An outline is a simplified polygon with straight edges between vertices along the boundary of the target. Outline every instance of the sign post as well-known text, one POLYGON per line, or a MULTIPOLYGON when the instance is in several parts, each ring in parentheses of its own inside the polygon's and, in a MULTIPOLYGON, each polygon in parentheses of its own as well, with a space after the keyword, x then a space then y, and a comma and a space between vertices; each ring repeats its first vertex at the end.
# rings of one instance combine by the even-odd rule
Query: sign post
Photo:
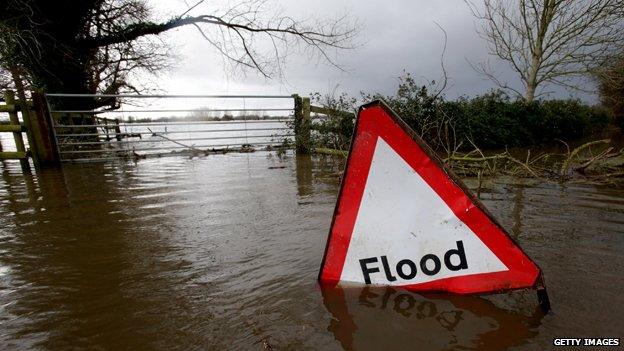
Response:
POLYGON ((546 312, 550 307, 540 268, 529 258, 478 200, 452 172, 448 170, 421 138, 416 135, 395 113, 380 100, 360 107, 349 155, 318 280, 325 286, 363 284, 397 286, 412 291, 441 291, 460 294, 490 293, 513 289, 537 288, 539 303, 546 312))

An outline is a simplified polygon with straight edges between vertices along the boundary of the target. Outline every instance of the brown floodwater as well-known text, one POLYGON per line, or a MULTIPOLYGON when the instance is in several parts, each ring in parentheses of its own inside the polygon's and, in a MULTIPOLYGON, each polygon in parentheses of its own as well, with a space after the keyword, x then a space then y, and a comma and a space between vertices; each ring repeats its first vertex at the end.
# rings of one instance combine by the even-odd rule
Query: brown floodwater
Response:
POLYGON ((172 157, 142 160, 137 163, 73 164, 31 175, 23 175, 17 163, 6 162, 0 169, 0 349, 197 350, 327 349, 374 350, 408 349, 431 350, 463 349, 498 350, 507 348, 537 350, 550 348, 554 337, 624 337, 624 189, 612 186, 542 183, 534 184, 512 179, 493 179, 480 194, 484 202, 544 270, 553 311, 545 316, 539 311, 534 291, 485 296, 421 295, 394 289, 321 290, 316 279, 339 186, 340 163, 314 158, 278 158, 266 153, 216 155, 200 158, 172 157))

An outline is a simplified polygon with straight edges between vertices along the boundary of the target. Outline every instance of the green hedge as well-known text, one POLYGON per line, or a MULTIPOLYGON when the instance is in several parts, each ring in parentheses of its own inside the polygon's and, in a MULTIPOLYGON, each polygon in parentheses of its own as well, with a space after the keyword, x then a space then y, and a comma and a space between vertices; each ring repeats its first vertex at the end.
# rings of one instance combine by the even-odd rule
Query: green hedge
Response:
MULTIPOLYGON (((494 92, 471 99, 461 98, 456 101, 441 102, 437 114, 445 114, 448 118, 448 123, 454 126, 458 138, 464 141, 472 140, 477 146, 485 148, 518 147, 552 143, 558 139, 567 141, 577 139, 597 132, 607 127, 610 121, 610 117, 607 111, 601 108, 586 105, 576 100, 560 100, 538 101, 528 104, 522 101, 512 101, 504 94, 500 92, 494 92)), ((433 139, 434 135, 424 136, 435 145, 438 141, 433 139)), ((436 120, 441 120, 441 116, 434 116, 436 120)))
MULTIPOLYGON (((418 86, 408 73, 403 78, 395 95, 389 96, 378 94, 363 94, 361 102, 368 102, 374 99, 384 99, 394 111, 435 149, 472 149, 473 143, 480 148, 489 149, 508 147, 522 147, 554 143, 558 140, 570 141, 602 131, 613 121, 609 112, 603 108, 584 104, 578 100, 552 100, 527 103, 521 100, 514 100, 501 91, 492 91, 486 94, 472 98, 463 97, 449 101, 439 94, 432 94, 426 86, 418 86)), ((352 129, 351 121, 346 121, 344 115, 335 115, 317 124, 317 132, 314 141, 316 147, 346 148, 350 140, 352 129)), ((338 110, 355 110, 359 102, 344 94, 337 97, 323 96, 317 93, 313 95, 314 103, 338 110)))

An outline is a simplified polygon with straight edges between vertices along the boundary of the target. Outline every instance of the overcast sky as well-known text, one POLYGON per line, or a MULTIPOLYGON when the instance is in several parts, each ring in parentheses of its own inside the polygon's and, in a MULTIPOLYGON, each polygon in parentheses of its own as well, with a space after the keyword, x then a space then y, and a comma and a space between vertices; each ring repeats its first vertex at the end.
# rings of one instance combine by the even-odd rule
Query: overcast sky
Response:
MULTIPOLYGON (((306 55, 291 54, 284 69, 285 79, 267 80, 256 73, 251 72, 246 75, 231 75, 224 70, 222 59, 193 27, 177 29, 167 34, 164 39, 174 44, 179 57, 173 70, 159 77, 159 86, 168 93, 195 94, 209 94, 218 93, 283 94, 340 91, 356 94, 361 91, 390 94, 394 92, 398 83, 397 77, 405 70, 422 81, 437 79, 441 76, 440 57, 443 47, 443 34, 437 26, 436 22, 446 30, 448 37, 445 64, 451 81, 446 94, 449 98, 483 93, 493 87, 493 83, 482 78, 471 68, 469 61, 474 63, 489 59, 486 44, 477 34, 475 21, 463 0, 393 0, 389 1, 327 0, 271 0, 275 8, 283 8, 284 12, 297 18, 328 18, 347 13, 360 23, 361 29, 357 41, 360 45, 354 50, 340 52, 335 61, 344 68, 344 72, 315 59, 310 60, 306 55)), ((151 0, 158 15, 164 17, 184 11, 186 7, 184 0, 151 0)), ((494 68, 508 79, 514 77, 506 65, 490 58, 494 68)), ((216 1, 209 1, 210 5, 200 5, 192 14, 208 13, 215 5, 216 1)), ((556 88, 553 97, 569 97, 572 93, 556 88)))

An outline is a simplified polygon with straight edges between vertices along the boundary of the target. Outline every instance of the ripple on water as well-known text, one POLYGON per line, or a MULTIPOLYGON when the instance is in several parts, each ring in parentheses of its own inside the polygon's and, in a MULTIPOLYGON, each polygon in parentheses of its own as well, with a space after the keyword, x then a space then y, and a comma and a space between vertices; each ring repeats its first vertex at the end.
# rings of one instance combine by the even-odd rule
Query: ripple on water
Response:
POLYGON ((483 298, 416 294, 390 289, 321 290, 315 283, 340 182, 335 173, 342 167, 322 159, 287 158, 281 162, 265 153, 238 155, 217 155, 199 158, 171 157, 128 163, 70 165, 33 176, 22 176, 18 163, 5 165, 0 182, 0 291, 0 344, 9 348, 170 349, 261 349, 264 342, 284 349, 441 349, 446 348, 496 350, 511 347, 531 349, 550 346, 553 337, 584 335, 620 336, 624 309, 622 266, 616 263, 624 260, 624 189, 589 185, 525 184, 520 180, 501 179, 487 184, 480 197, 544 270, 555 313, 544 318, 535 312, 534 293, 511 293, 483 298), (287 168, 269 169, 278 162, 287 168))

